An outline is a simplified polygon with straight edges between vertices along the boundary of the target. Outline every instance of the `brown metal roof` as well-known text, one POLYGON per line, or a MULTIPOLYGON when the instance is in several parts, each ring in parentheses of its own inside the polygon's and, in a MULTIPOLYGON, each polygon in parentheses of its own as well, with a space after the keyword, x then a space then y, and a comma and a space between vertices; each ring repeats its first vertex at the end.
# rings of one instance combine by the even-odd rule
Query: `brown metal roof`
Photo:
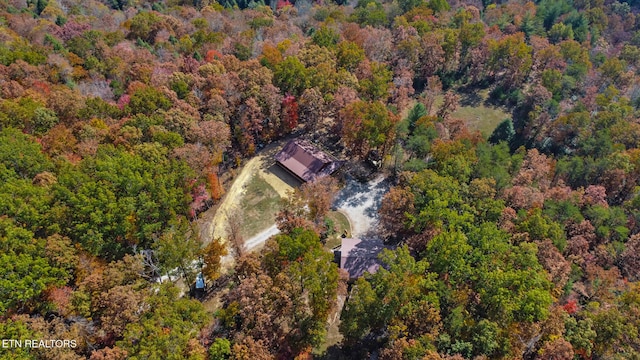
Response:
POLYGON ((320 177, 329 175, 337 170, 343 163, 335 161, 328 155, 319 149, 304 140, 290 140, 275 157, 277 162, 291 172, 303 180, 308 182, 320 177))

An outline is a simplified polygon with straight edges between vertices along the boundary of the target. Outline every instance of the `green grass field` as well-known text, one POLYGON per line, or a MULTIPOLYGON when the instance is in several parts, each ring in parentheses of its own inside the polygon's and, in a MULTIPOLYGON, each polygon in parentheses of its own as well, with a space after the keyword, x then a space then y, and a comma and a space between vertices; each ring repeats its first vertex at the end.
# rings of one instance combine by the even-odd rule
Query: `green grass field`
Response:
POLYGON ((333 222, 335 227, 334 230, 334 234, 328 237, 325 245, 325 249, 330 250, 337 246, 341 244, 341 236, 346 228, 348 234, 350 234, 351 230, 349 221, 345 215, 339 212, 335 211, 330 211, 327 215, 333 222))
MULTIPOLYGON (((485 103, 488 97, 489 91, 487 89, 479 91, 475 94, 479 100, 478 105, 470 106, 459 106, 457 110, 452 115, 453 117, 463 119, 471 130, 479 130, 485 138, 489 136, 501 121, 511 117, 509 113, 505 112, 502 108, 491 106, 486 106, 485 103)), ((442 104, 443 96, 438 96, 434 102, 434 111, 442 104)))
POLYGON ((246 191, 241 202, 239 211, 242 212, 243 225, 241 234, 246 239, 255 235, 274 224, 276 215, 279 210, 280 204, 280 198, 277 192, 260 176, 254 175, 247 184, 246 191))

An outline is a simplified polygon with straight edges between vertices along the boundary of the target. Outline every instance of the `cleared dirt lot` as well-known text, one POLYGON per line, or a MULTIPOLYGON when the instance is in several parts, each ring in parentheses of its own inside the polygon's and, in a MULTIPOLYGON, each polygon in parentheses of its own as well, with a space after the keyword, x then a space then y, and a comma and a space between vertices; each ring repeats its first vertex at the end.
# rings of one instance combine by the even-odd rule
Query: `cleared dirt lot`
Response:
MULTIPOLYGON (((296 187, 300 185, 300 181, 275 164, 273 157, 276 152, 280 150, 284 142, 280 141, 269 145, 244 165, 218 205, 203 215, 199 223, 201 238, 206 245, 215 237, 227 241, 227 214, 236 211, 242 211, 243 217, 248 224, 244 232, 248 247, 252 249, 260 245, 265 239, 274 234, 273 223, 274 216, 278 209, 278 202, 280 198, 285 198, 296 187)), ((225 262, 233 260, 228 257, 225 262)))
POLYGON ((282 198, 288 197, 288 193, 301 185, 301 182, 281 167, 276 164, 274 160, 264 158, 262 167, 259 174, 280 196, 282 198))
POLYGON ((334 207, 348 217, 351 225, 351 237, 365 238, 375 236, 375 232, 378 222, 378 209, 380 208, 382 197, 390 190, 390 183, 381 175, 370 181, 363 183, 348 177, 346 186, 340 191, 334 203, 334 207))

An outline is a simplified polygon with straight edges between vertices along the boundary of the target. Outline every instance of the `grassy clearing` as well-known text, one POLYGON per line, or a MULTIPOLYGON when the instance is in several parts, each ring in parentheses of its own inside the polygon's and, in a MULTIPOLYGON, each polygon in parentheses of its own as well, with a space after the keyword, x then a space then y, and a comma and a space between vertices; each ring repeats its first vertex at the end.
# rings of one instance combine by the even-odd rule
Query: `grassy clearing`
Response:
POLYGON ((486 137, 490 136, 491 134, 500 122, 510 117, 511 116, 502 110, 503 109, 488 107, 482 105, 477 107, 472 107, 462 106, 453 113, 453 116, 463 119, 471 129, 478 130, 486 137))
POLYGON ((334 360, 345 359, 340 354, 339 350, 335 349, 330 349, 331 347, 338 346, 343 341, 343 337, 339 330, 340 320, 333 321, 328 327, 326 337, 324 343, 317 347, 312 350, 312 354, 314 359, 326 360, 334 360))
POLYGON ((280 206, 280 197, 276 191, 260 176, 254 175, 246 185, 246 191, 241 201, 239 210, 242 214, 243 224, 241 234, 246 239, 251 237, 257 234, 261 231, 273 225, 280 206))
POLYGON ((341 236, 346 228, 348 234, 350 234, 351 230, 349 221, 345 215, 340 212, 336 211, 330 211, 326 216, 333 221, 335 227, 332 235, 327 238, 325 245, 325 249, 330 250, 337 246, 341 244, 341 236))
MULTIPOLYGON (((512 117, 500 107, 486 106, 489 93, 489 90, 485 89, 478 92, 472 95, 478 100, 474 105, 461 105, 451 116, 464 120, 465 122, 471 129, 480 131, 484 137, 488 137, 502 120, 512 117)), ((434 102, 434 109, 436 109, 443 103, 443 96, 438 96, 434 102)))

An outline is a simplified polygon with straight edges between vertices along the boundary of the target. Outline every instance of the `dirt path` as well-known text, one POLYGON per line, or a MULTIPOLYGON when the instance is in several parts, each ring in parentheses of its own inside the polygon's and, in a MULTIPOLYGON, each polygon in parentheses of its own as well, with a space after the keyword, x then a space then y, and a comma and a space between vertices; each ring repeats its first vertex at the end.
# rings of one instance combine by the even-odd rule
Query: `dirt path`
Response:
POLYGON ((257 248, 261 246, 264 242, 272 236, 280 233, 280 231, 275 224, 260 233, 245 241, 245 251, 252 251, 257 248))
POLYGON ((206 245, 213 239, 218 237, 225 241, 227 237, 226 227, 227 221, 227 214, 238 205, 245 191, 245 186, 251 178, 260 168, 262 164, 262 156, 256 156, 247 162, 242 169, 240 173, 233 182, 231 186, 225 194, 212 220, 207 224, 205 236, 203 237, 203 241, 206 245))

